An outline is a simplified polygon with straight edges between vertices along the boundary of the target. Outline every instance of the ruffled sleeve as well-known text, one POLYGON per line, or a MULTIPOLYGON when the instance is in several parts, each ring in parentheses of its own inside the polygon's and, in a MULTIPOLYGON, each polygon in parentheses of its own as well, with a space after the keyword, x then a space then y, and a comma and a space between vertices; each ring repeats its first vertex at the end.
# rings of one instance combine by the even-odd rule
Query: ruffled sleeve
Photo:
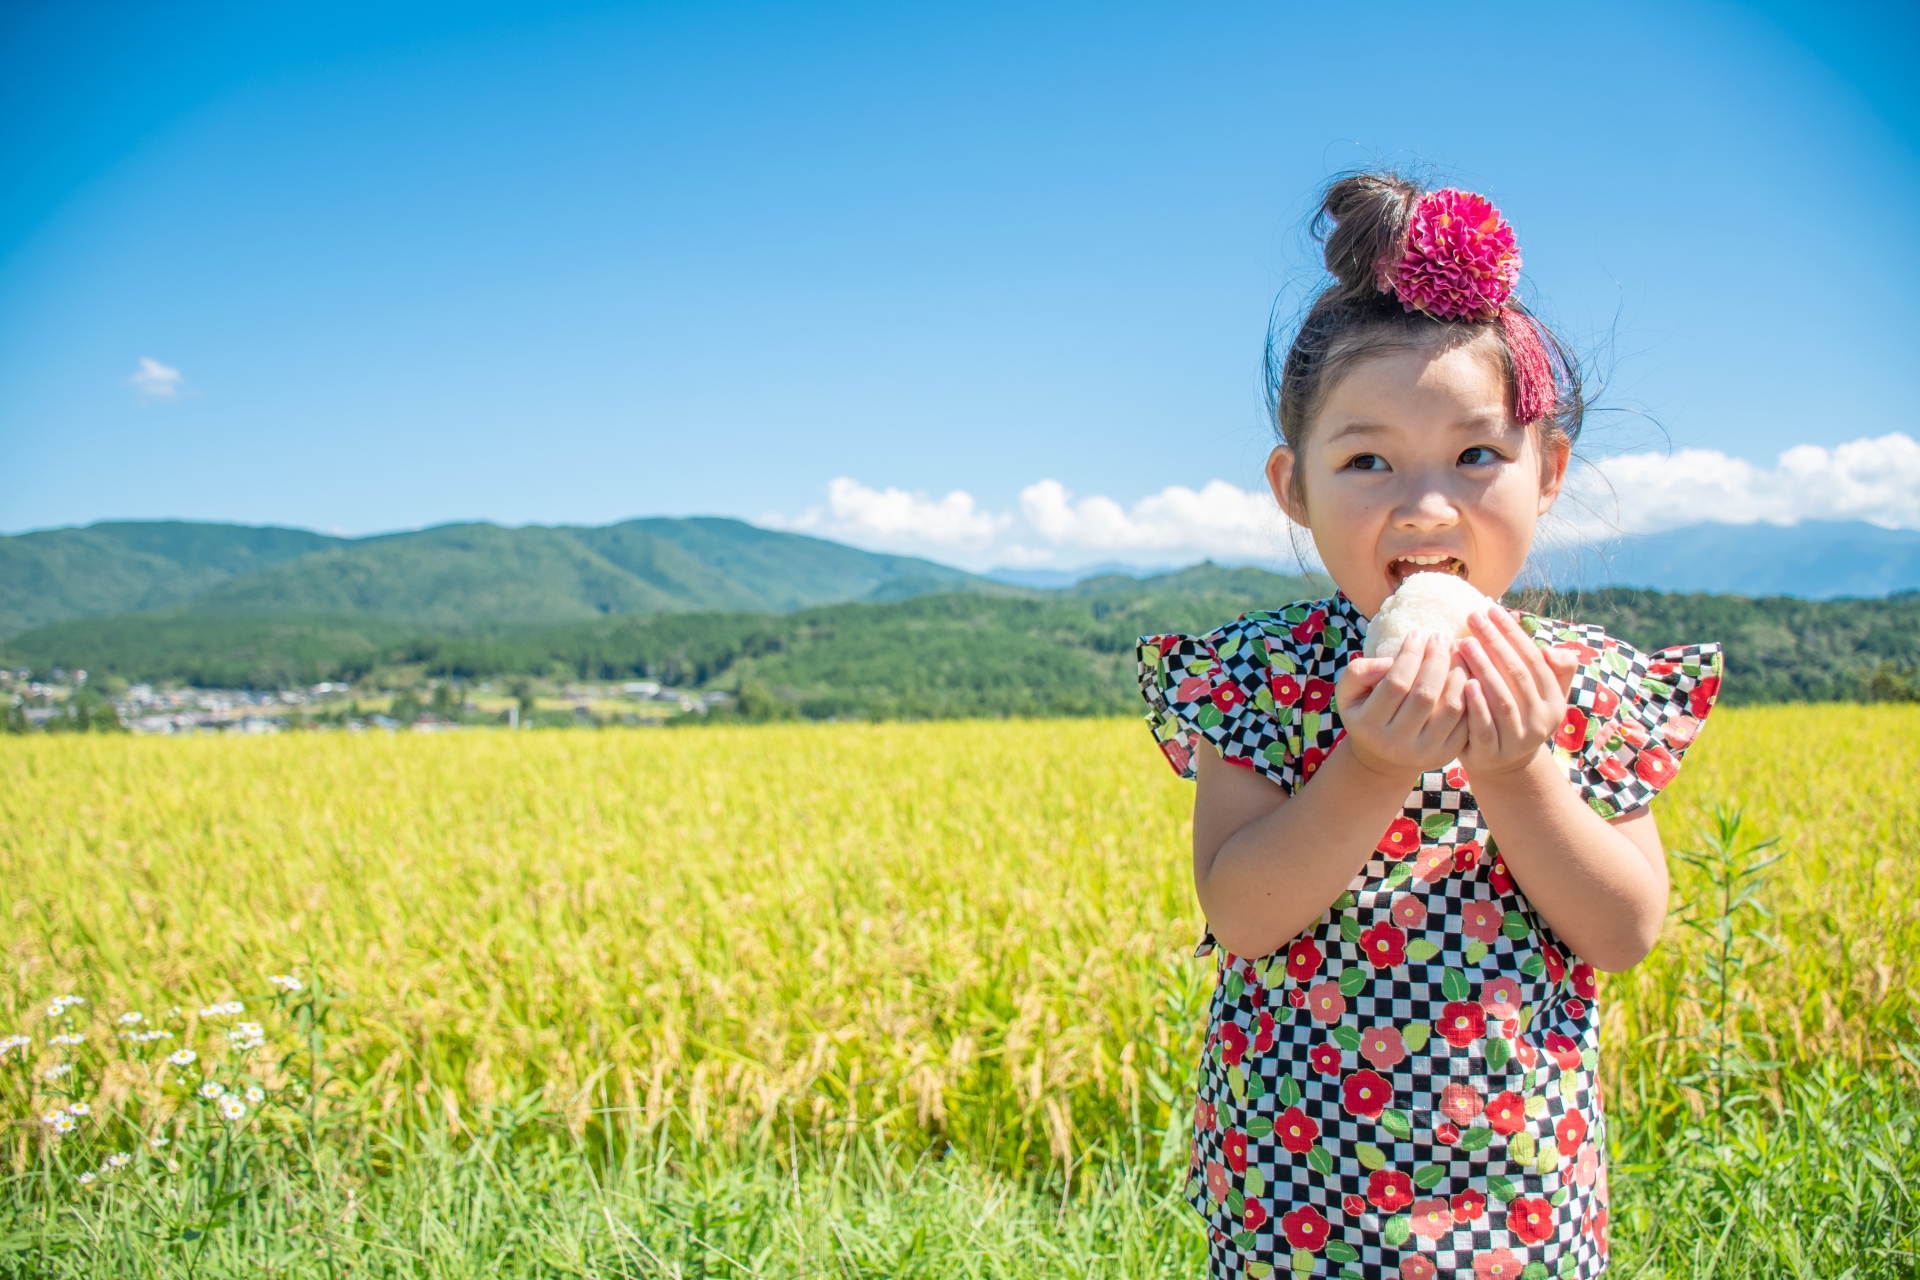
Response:
POLYGON ((1203 636, 1174 634, 1142 637, 1137 648, 1139 686, 1150 708, 1147 720, 1157 743, 1176 772, 1188 779, 1194 776, 1193 752, 1205 741, 1228 762, 1257 771, 1291 792, 1298 781, 1298 764, 1276 711, 1273 681, 1282 680, 1299 701, 1294 661, 1256 617, 1245 617, 1203 636))
POLYGON ((1607 819, 1646 806, 1675 777, 1686 752, 1695 741, 1719 693, 1723 661, 1720 645, 1712 643, 1673 647, 1644 655, 1597 628, 1526 618, 1537 644, 1574 649, 1583 660, 1574 677, 1564 721, 1552 737, 1554 753, 1591 808, 1607 819))

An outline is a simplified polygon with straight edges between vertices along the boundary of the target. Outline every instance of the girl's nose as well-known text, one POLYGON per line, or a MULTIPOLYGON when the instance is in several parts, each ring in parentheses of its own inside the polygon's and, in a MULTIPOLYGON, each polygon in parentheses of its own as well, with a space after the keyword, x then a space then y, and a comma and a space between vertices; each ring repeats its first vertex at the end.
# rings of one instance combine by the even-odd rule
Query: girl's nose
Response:
POLYGON ((1395 522, 1400 528, 1428 530, 1450 527, 1459 520, 1458 508, 1443 486, 1438 483, 1422 481, 1412 487, 1395 513, 1395 522))

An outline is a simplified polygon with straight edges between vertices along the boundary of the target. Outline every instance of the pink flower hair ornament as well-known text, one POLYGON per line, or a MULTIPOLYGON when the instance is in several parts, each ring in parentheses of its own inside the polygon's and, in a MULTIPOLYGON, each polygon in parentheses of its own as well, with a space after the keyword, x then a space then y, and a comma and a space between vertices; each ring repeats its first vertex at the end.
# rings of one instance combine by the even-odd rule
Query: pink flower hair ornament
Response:
POLYGON ((1533 321, 1511 301, 1522 263, 1512 227, 1489 200, 1475 193, 1446 188, 1421 195, 1412 210, 1405 247, 1399 260, 1382 271, 1382 289, 1396 296, 1407 311, 1421 311, 1441 319, 1499 320, 1514 367, 1517 419, 1526 426, 1553 414, 1558 398, 1552 363, 1533 321))

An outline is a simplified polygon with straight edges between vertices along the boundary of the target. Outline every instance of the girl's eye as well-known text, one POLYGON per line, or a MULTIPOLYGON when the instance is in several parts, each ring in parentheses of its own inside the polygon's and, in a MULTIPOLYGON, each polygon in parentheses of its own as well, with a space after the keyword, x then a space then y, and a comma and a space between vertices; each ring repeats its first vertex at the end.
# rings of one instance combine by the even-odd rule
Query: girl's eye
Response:
POLYGON ((1500 456, 1495 450, 1486 446, 1473 446, 1463 451, 1458 460, 1459 464, 1468 466, 1488 464, 1499 460, 1500 456))
POLYGON ((1388 469, 1385 459, 1375 454, 1360 454, 1351 459, 1347 465, 1352 469, 1363 471, 1384 471, 1388 469))

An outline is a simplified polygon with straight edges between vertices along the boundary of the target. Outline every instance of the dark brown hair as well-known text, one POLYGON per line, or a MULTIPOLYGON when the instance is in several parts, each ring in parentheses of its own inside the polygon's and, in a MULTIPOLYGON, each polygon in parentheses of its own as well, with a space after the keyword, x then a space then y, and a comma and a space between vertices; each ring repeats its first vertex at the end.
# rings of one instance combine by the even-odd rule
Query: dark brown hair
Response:
MULTIPOLYGON (((1343 174, 1329 185, 1311 225, 1312 236, 1322 244, 1326 269, 1335 278, 1316 296, 1283 348, 1280 328, 1270 331, 1265 365, 1269 406, 1281 442, 1299 451, 1328 390, 1357 361, 1383 353, 1491 341, 1499 352, 1509 389, 1514 385, 1515 363, 1498 320, 1440 319, 1420 311, 1408 311, 1384 283, 1383 270, 1402 255, 1413 207, 1425 191, 1410 179, 1385 171, 1343 174)), ((1542 446, 1577 442, 1586 409, 1577 361, 1562 340, 1536 318, 1534 322, 1553 370, 1558 399, 1553 413, 1535 424, 1542 446)), ((1303 470, 1294 468, 1296 499, 1303 470)), ((1516 298, 1507 305, 1527 313, 1516 298)))

